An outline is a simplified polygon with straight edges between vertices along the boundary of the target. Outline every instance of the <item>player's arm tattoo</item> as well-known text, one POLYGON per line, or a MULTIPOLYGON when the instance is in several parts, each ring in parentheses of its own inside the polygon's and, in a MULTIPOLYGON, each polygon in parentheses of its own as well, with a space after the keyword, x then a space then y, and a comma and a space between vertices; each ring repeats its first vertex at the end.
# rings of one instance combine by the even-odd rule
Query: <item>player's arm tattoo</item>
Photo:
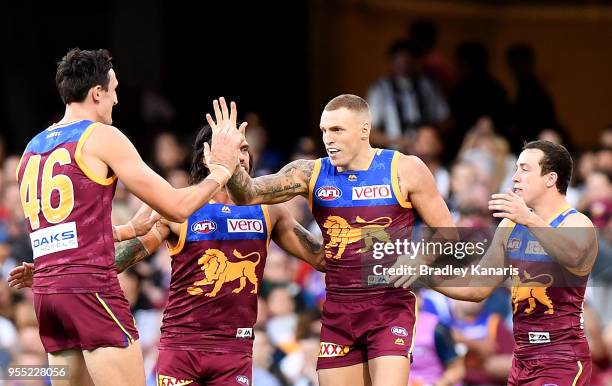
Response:
POLYGON ((245 171, 241 169, 233 175, 226 185, 234 202, 241 205, 256 203, 277 203, 286 201, 295 196, 301 194, 305 195, 308 191, 308 184, 314 168, 314 160, 296 160, 283 167, 278 173, 259 177, 253 179, 245 171))
POLYGON ((318 240, 306 229, 298 223, 296 223, 293 230, 294 233, 298 238, 303 247, 309 252, 313 254, 320 254, 323 250, 323 244, 318 240))
POLYGON ((119 273, 125 270, 138 262, 150 254, 145 247, 139 238, 135 238, 120 243, 116 246, 115 261, 115 265, 119 273))

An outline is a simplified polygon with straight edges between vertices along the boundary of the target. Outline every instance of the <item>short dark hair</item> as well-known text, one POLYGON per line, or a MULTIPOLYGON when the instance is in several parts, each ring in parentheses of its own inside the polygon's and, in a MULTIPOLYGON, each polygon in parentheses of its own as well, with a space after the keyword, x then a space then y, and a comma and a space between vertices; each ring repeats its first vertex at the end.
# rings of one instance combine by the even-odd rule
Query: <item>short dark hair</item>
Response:
MULTIPOLYGON (((198 133, 194 142, 192 156, 190 171, 189 182, 192 185, 196 184, 204 180, 210 173, 209 169, 203 164, 204 150, 204 143, 208 143, 209 147, 211 145, 212 137, 212 128, 207 124, 202 126, 198 133)), ((253 168, 253 160, 252 155, 249 151, 249 170, 247 171, 250 175, 253 168)))
POLYGON ((356 95, 350 94, 343 94, 334 98, 328 102, 324 109, 326 111, 333 111, 337 110, 341 108, 345 108, 352 111, 358 112, 369 111, 369 106, 367 102, 362 98, 356 95))
POLYGON ((108 72, 113 68, 110 54, 106 49, 92 50, 81 50, 78 48, 72 48, 58 63, 56 77, 56 84, 62 101, 66 104, 74 102, 82 102, 91 88, 100 85, 104 90, 108 89, 110 79, 108 72))
POLYGON ((573 167, 573 161, 570 154, 564 146, 556 144, 552 142, 543 140, 536 140, 525 144, 522 150, 537 149, 541 150, 544 154, 539 163, 541 167, 541 176, 554 171, 557 175, 556 187, 560 193, 565 194, 571 179, 573 167))

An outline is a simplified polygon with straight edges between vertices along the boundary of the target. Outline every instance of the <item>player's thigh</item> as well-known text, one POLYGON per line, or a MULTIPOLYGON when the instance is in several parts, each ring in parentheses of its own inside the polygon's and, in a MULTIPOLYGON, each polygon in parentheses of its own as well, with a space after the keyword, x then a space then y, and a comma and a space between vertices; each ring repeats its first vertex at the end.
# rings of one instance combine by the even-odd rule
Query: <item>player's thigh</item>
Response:
POLYGON ((92 350, 83 351, 84 359, 90 374, 96 386, 117 385, 121 384, 139 386, 145 386, 145 381, 144 364, 140 346, 138 340, 126 347, 103 347, 92 350))
POLYGON ((409 357, 401 356, 380 356, 369 360, 368 364, 372 386, 406 386, 408 382, 410 367, 410 361, 409 357))
POLYGON ((320 386, 372 386, 367 363, 360 363, 355 365, 333 368, 321 369, 317 370, 319 383, 320 386))
POLYGON ((93 386, 93 382, 88 373, 82 352, 79 350, 65 350, 48 354, 48 361, 50 366, 66 366, 67 379, 51 379, 52 386, 74 386, 78 385, 89 386, 93 386))

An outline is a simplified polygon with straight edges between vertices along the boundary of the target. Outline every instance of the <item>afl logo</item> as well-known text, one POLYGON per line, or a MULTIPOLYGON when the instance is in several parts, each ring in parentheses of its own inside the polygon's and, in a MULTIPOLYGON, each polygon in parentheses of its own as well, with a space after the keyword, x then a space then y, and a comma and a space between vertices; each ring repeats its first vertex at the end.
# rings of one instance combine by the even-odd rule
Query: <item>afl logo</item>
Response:
POLYGON ((320 199, 326 201, 336 200, 342 196, 342 192, 339 188, 332 186, 324 186, 319 188, 316 192, 316 196, 320 199))
POLYGON ((238 375, 236 378, 236 380, 239 384, 247 386, 251 385, 250 384, 248 377, 247 377, 243 375, 238 375))
POLYGON ((408 333, 406 329, 402 327, 394 326, 396 327, 392 327, 391 330, 392 334, 396 335, 397 336, 407 337, 408 335, 408 333))
POLYGON ((191 230, 196 233, 202 234, 206 234, 214 232, 217 228, 217 226, 215 222, 210 220, 203 220, 205 221, 200 221, 195 223, 191 226, 191 230))

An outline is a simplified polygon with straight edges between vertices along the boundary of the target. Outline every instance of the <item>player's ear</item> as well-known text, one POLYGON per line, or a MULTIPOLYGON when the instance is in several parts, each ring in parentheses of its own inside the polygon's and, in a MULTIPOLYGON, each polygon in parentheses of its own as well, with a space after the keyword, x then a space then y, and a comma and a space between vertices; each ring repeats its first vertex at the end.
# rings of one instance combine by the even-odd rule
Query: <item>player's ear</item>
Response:
POLYGON ((97 85, 91 88, 91 96, 94 102, 97 103, 102 99, 102 87, 101 85, 97 85))
POLYGON ((370 136, 370 123, 366 121, 366 122, 363 123, 360 132, 360 137, 363 141, 364 140, 368 141, 370 136))
POLYGON ((549 188, 551 188, 555 186, 558 178, 558 176, 556 172, 550 172, 548 175, 546 182, 546 186, 549 188))

